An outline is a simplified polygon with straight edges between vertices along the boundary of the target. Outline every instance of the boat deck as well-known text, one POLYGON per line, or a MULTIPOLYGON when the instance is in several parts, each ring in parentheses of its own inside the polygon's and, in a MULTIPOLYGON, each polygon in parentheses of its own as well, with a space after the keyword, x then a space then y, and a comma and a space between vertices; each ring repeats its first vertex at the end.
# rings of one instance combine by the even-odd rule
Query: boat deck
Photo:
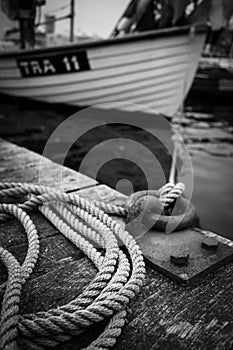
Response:
MULTIPOLYGON (((188 349, 199 350, 230 349, 233 344, 233 305, 232 301, 233 281, 233 262, 206 275, 187 287, 179 285, 147 266, 146 281, 139 294, 129 306, 128 311, 127 321, 114 349, 151 350, 159 349, 163 350, 170 349, 183 350, 188 349)), ((40 258, 30 279, 23 288, 23 293, 20 305, 20 313, 32 313, 65 304, 79 294, 83 287, 91 281, 97 272, 91 262, 76 248, 59 233, 41 214, 33 213, 32 217, 38 229, 40 237, 40 258)), ((43 183, 54 188, 59 188, 59 178, 60 166, 48 160, 44 160, 42 172, 38 173, 42 156, 0 139, 0 181, 25 182, 38 184, 39 175, 43 183)), ((72 170, 63 167, 63 190, 73 193, 81 193, 84 197, 93 199, 98 197, 105 201, 116 199, 123 196, 114 190, 72 170)), ((21 263, 27 251, 27 242, 24 230, 18 220, 12 220, 0 223, 0 237, 1 245, 13 253, 21 263)), ((103 327, 103 323, 98 326, 87 331, 81 336, 74 337, 67 343, 59 345, 55 349, 81 349, 97 336, 103 327)), ((2 285, 6 279, 6 270, 0 263, 0 294, 2 285)))

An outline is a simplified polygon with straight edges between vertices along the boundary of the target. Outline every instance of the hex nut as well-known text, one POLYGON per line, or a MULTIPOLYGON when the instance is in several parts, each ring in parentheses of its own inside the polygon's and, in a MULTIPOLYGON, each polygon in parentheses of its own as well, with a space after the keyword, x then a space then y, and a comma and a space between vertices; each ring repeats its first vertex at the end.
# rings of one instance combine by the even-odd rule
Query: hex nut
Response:
POLYGON ((172 254, 170 256, 170 262, 179 267, 188 266, 189 262, 189 253, 188 251, 184 249, 180 249, 180 250, 172 252, 172 254))
POLYGON ((211 237, 208 237, 204 239, 201 244, 202 248, 204 248, 206 250, 217 250, 219 243, 216 239, 211 237))
POLYGON ((185 273, 180 274, 179 276, 182 280, 187 282, 189 279, 188 275, 185 273))

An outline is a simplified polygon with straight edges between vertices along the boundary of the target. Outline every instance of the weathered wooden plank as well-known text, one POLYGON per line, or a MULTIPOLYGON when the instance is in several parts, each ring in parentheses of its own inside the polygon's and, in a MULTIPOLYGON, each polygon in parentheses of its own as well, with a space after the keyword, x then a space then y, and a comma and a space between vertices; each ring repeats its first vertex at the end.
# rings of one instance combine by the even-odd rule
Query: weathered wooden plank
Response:
POLYGON ((191 349, 231 349, 233 341, 233 321, 232 316, 233 308, 231 300, 233 283, 232 274, 232 264, 223 268, 202 278, 193 285, 185 288, 180 286, 148 268, 147 273, 146 282, 143 289, 137 300, 132 304, 128 318, 128 322, 115 348, 118 349, 169 349, 173 348, 178 350, 191 349))
MULTIPOLYGON (((0 239, 1 245, 8 249, 8 248, 21 245, 27 242, 27 237, 24 229, 22 225, 17 219, 13 219, 4 222, 0 222, 0 231, 1 229, 0 239)), ((37 213, 29 213, 29 214, 35 225, 38 231, 39 238, 44 238, 52 236, 59 234, 59 232, 55 229, 53 225, 49 224, 49 223, 41 214, 37 213)))
MULTIPOLYGON (((182 350, 190 349, 195 350, 223 350, 228 350, 232 348, 232 303, 228 299, 232 289, 232 266, 227 266, 229 267, 220 269, 217 273, 211 274, 207 277, 203 278, 197 283, 191 287, 185 288, 169 280, 152 269, 147 268, 147 274, 145 284, 137 298, 131 304, 128 310, 127 321, 123 329, 122 333, 114 347, 115 350, 127 349, 132 350, 171 350, 169 349, 182 350)), ((103 327, 97 325, 87 332, 81 337, 73 337, 68 343, 59 345, 56 350, 82 349, 85 346, 99 334, 103 327)))
POLYGON ((103 201, 107 203, 113 203, 119 205, 120 205, 124 204, 127 197, 123 194, 105 185, 97 185, 99 186, 95 186, 77 191, 72 192, 73 194, 77 194, 91 201, 92 200, 96 200, 103 201))
POLYGON ((92 263, 88 259, 84 258, 77 261, 73 261, 66 264, 44 274, 44 275, 29 281, 24 288, 21 303, 21 313, 33 313, 37 311, 44 311, 67 303, 77 297, 85 287, 94 277, 97 271, 92 263))
POLYGON ((0 140, 0 181, 17 182, 26 182, 35 184, 39 184, 67 191, 75 190, 95 185, 96 181, 82 174, 76 172, 70 169, 54 163, 36 153, 23 148, 1 139, 0 140))
MULTIPOLYGON (((49 309, 64 305, 75 299, 81 293, 94 277, 97 272, 92 263, 85 258, 78 261, 75 261, 61 267, 38 278, 28 282, 24 288, 20 305, 21 314, 29 313, 33 313, 37 311, 46 311, 49 309)), ((58 346, 54 349, 81 349, 85 347, 101 333, 109 320, 104 320, 90 329, 88 328, 84 333, 74 337, 69 341, 58 346)))
MULTIPOLYGON (((31 278, 34 278, 47 272, 47 270, 52 270, 61 265, 79 258, 83 257, 83 254, 71 243, 51 224, 39 213, 34 213, 30 215, 38 231, 38 235, 40 240, 40 253, 39 258, 31 278)), ((24 259, 28 248, 27 237, 23 227, 18 220, 13 219, 8 221, 0 223, 0 244, 14 254, 21 264, 24 259)), ((6 279, 7 274, 5 268, 0 261, 0 286, 6 279)))
MULTIPOLYGON (((64 265, 75 260, 78 260, 84 257, 84 254, 73 244, 66 239, 63 235, 59 234, 48 238, 40 239, 40 251, 38 260, 35 268, 30 278, 33 279, 50 271, 54 270, 64 264, 64 265)), ((14 245, 7 247, 8 251, 12 253, 21 264, 22 264, 25 258, 28 246, 26 242, 25 244, 14 245)), ((6 280, 7 276, 6 270, 0 261, 0 286, 6 280)))

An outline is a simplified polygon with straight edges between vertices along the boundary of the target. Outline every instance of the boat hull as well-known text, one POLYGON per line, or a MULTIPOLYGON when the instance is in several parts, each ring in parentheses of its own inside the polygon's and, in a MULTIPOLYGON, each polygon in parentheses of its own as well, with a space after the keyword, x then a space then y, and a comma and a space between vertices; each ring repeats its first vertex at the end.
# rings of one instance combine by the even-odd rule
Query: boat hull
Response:
POLYGON ((199 58, 205 39, 205 31, 202 27, 194 33, 187 27, 143 33, 125 37, 73 45, 6 54, 0 54, 0 92, 13 96, 24 97, 34 100, 51 103, 58 103, 81 106, 90 106, 107 103, 106 108, 110 106, 111 102, 126 102, 125 106, 121 104, 121 109, 132 110, 137 110, 137 106, 129 104, 139 104, 157 112, 172 115, 179 109, 191 86, 197 67, 199 58))

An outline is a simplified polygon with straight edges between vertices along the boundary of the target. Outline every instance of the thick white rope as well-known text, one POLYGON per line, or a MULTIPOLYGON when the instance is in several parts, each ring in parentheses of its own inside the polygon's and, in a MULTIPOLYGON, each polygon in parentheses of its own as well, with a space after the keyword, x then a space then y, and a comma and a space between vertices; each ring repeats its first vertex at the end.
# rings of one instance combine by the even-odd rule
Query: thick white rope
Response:
MULTIPOLYGON (((124 229, 102 210, 79 196, 60 192, 44 187, 32 185, 13 183, 0 183, 0 198, 25 196, 26 200, 23 204, 0 204, 0 212, 9 215, 13 215, 21 221, 28 235, 29 247, 24 263, 20 266, 14 258, 1 247, 0 252, 0 258, 7 267, 9 272, 7 288, 5 292, 1 318, 2 322, 0 331, 1 339, 1 350, 16 349, 16 344, 27 349, 44 349, 58 344, 69 339, 73 335, 81 333, 88 327, 110 316, 110 322, 102 334, 89 347, 93 349, 111 348, 114 344, 124 324, 126 315, 125 307, 138 292, 143 282, 145 270, 142 254, 134 239, 124 229), (89 257, 99 271, 94 279, 81 295, 67 304, 58 308, 32 315, 18 316, 18 305, 22 286, 29 277, 36 263, 39 252, 39 243, 37 231, 29 216, 24 210, 33 210, 37 209, 62 233, 89 257), (117 240, 121 241, 128 250, 128 258, 119 246, 117 240), (101 245, 105 250, 105 254, 99 252, 93 245, 101 245), (18 342, 16 343, 18 333, 19 333, 18 342), (5 320, 9 321, 7 327, 5 320)), ((122 215, 123 211, 120 209, 118 214, 122 215)), ((117 208, 113 207, 112 211, 116 212, 117 208)))

